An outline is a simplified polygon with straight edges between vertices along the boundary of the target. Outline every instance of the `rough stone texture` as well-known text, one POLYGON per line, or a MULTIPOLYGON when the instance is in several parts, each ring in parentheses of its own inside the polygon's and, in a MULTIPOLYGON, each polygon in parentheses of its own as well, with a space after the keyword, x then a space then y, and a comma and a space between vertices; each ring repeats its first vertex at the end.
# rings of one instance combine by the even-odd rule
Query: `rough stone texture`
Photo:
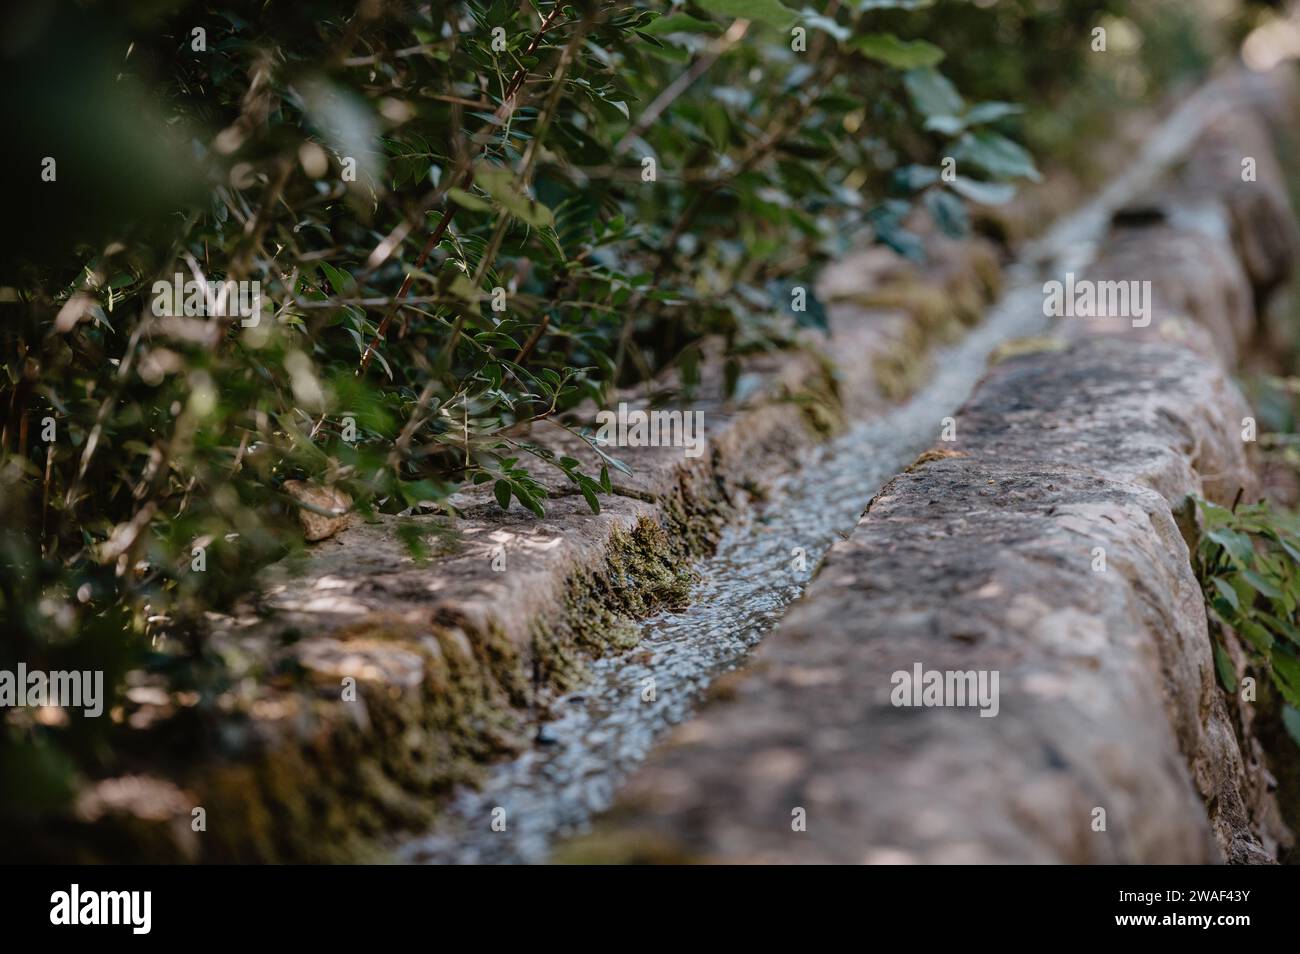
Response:
MULTIPOLYGON (((1129 317, 1066 319, 1061 330, 1069 337, 1119 333, 1129 340, 1163 340, 1179 342, 1210 359, 1221 358, 1227 366, 1234 367, 1253 333, 1255 318, 1250 285, 1243 268, 1227 250, 1226 240, 1210 233, 1223 219, 1206 211, 1193 223, 1162 221, 1141 225, 1118 224, 1112 231, 1104 250, 1084 276, 1095 281, 1152 281, 1153 310, 1151 325, 1137 328, 1129 317)), ((1167 200, 1170 208, 1178 208, 1176 196, 1167 200)))
POLYGON ((852 539, 834 548, 806 595, 758 652, 752 675, 675 737, 673 746, 631 783, 610 832, 572 850, 593 857, 638 857, 642 841, 663 838, 682 856, 729 860, 869 862, 1205 862, 1219 858, 1215 837, 1233 861, 1267 859, 1240 794, 1243 765, 1215 681, 1201 597, 1170 502, 1204 489, 1195 463, 1212 461, 1223 489, 1246 478, 1240 450, 1224 440, 1241 408, 1220 371, 1179 347, 1098 340, 1061 352, 1014 357, 999 365, 958 419, 957 455, 933 460, 894 480, 877 496, 852 539), (1001 712, 989 719, 970 709, 899 709, 890 704, 891 674, 920 662, 928 670, 998 670, 1001 712), (807 809, 807 832, 791 831, 791 811, 807 809), (1092 832, 1093 808, 1106 810, 1107 832, 1092 832), (1092 571, 1095 546, 1106 549, 1107 572, 1092 571))
POLYGON ((1265 140, 1244 99, 1192 149, 1180 181, 1146 207, 1125 210, 1086 278, 1152 281, 1155 315, 1148 329, 1124 320, 1066 319, 1060 344, 1010 354, 995 366, 957 417, 957 441, 927 453, 877 494, 850 540, 833 546, 807 593, 759 650, 749 673, 728 681, 712 705, 649 761, 594 833, 561 849, 559 859, 588 861, 943 862, 1269 863, 1285 841, 1255 744, 1243 747, 1215 677, 1205 611, 1183 533, 1193 524, 1189 494, 1225 503, 1253 482, 1239 430, 1248 409, 1225 373, 1252 338, 1258 300, 1293 268, 1293 220, 1265 140), (1000 712, 982 719, 977 708, 898 708, 891 703, 892 674, 927 669, 1000 673, 1000 712), (1228 177, 1225 138, 1240 137, 1260 156, 1258 193, 1241 190, 1239 162, 1228 177), (1105 831, 1094 830, 1097 808, 1105 811, 1105 831), (807 830, 791 824, 802 808, 807 830))
POLYGON ((1268 296, 1290 278, 1300 239, 1289 204, 1286 182, 1277 160, 1270 133, 1260 117, 1272 119, 1276 130, 1290 130, 1297 107, 1296 91, 1292 85, 1245 73, 1234 78, 1235 94, 1253 104, 1251 109, 1227 111, 1208 128, 1182 171, 1180 184, 1186 194, 1211 196, 1224 210, 1231 240, 1255 293, 1258 310, 1262 311, 1268 296), (1253 162, 1254 179, 1246 177, 1246 160, 1253 162))
POLYGON ((302 481, 293 480, 284 482, 283 489, 299 503, 297 514, 307 542, 316 542, 332 537, 347 527, 350 522, 350 509, 353 503, 349 495, 336 488, 315 486, 302 481))
MULTIPOLYGON (((870 374, 851 375, 840 385, 846 406, 867 406, 877 394, 898 401, 914 391, 929 375, 934 344, 952 341, 981 319, 984 305, 995 297, 1001 284, 1000 262, 994 244, 979 238, 958 242, 933 233, 927 236, 928 260, 924 266, 911 263, 884 247, 872 247, 827 267, 818 279, 817 294, 828 306, 834 332, 832 353, 851 366, 870 367, 870 374)), ((924 234, 925 228, 917 223, 912 230, 924 234)))

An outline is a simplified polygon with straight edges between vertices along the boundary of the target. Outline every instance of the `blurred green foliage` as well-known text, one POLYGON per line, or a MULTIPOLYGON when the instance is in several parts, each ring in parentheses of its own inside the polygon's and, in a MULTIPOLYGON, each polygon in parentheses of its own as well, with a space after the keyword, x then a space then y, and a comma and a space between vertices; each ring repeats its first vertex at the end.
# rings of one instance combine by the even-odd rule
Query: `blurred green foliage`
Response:
MULTIPOLYGON (((1194 558, 1210 617, 1237 634, 1251 651, 1252 663, 1267 674, 1282 700, 1281 721, 1294 742, 1300 746, 1300 526, 1294 515, 1274 510, 1267 502, 1226 508, 1200 500, 1204 529, 1194 558)), ((1231 693, 1238 692, 1237 671, 1226 648, 1216 639, 1213 650, 1221 683, 1231 693)))

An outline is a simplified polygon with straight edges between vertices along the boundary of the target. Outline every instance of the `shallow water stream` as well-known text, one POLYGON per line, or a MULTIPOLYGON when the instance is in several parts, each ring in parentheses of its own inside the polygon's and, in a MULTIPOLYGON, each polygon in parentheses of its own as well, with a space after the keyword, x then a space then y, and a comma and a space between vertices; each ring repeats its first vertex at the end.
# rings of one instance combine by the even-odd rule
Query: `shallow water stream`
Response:
POLYGON ((910 400, 871 420, 858 423, 815 452, 798 472, 779 478, 770 497, 726 530, 715 554, 696 565, 700 577, 687 610, 659 614, 643 622, 643 641, 631 652, 593 662, 589 684, 558 702, 559 718, 544 727, 547 742, 492 768, 482 790, 464 789, 454 796, 435 830, 403 842, 396 851, 397 860, 419 863, 544 862, 556 838, 576 831, 612 801, 616 789, 670 727, 689 718, 704 691, 715 678, 737 668, 801 592, 826 549, 841 535, 847 535, 878 488, 938 439, 943 418, 956 412, 984 371, 988 354, 1008 338, 1043 333, 1043 281, 1086 266, 1112 210, 1143 189, 1187 144, 1212 112, 1197 94, 1159 128, 1127 171, 1087 206, 1062 221, 1007 271, 1007 291, 981 324, 958 343, 937 353, 930 382, 910 400), (504 809, 505 832, 492 830, 495 809, 504 809), (796 569, 795 548, 803 548, 805 569, 796 569), (644 691, 652 678, 654 694, 644 691))

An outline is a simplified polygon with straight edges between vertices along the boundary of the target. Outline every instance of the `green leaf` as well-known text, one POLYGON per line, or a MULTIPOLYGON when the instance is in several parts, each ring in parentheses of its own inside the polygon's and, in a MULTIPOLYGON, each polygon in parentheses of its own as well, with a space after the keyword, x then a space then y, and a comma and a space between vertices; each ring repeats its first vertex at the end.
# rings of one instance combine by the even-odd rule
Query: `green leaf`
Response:
POLYGON ((682 33, 717 32, 721 29, 717 23, 696 18, 687 14, 677 13, 660 17, 640 30, 654 37, 671 33, 682 33))
POLYGON ((605 463, 628 476, 632 476, 632 470, 627 464, 607 453, 598 441, 592 437, 586 437, 587 443, 591 448, 605 463))
POLYGON ((1222 596, 1214 596, 1209 603, 1209 607, 1212 615, 1226 626, 1231 626, 1233 620, 1237 617, 1237 613, 1233 609, 1222 596))
POLYGON ((1300 710, 1294 706, 1290 705, 1284 705, 1282 715, 1283 724, 1291 738, 1296 745, 1300 747, 1300 710))
POLYGON ((904 85, 916 109, 926 118, 941 116, 959 116, 965 109, 964 101, 951 82, 943 74, 932 68, 909 70, 904 76, 904 85))
POLYGON ((968 111, 963 118, 967 126, 978 125, 994 121, 1008 116, 1023 113, 1023 107, 1011 103, 995 101, 990 101, 977 104, 968 111))
POLYGON ((858 0, 854 8, 860 12, 887 9, 916 10, 931 7, 936 0, 858 0))
MULTIPOLYGON (((507 348, 517 352, 520 348, 520 344, 512 336, 493 331, 474 333, 474 340, 480 343, 494 347, 507 348)), ((458 289, 458 294, 470 301, 478 301, 478 294, 469 279, 461 275, 469 289, 458 289)), ((500 386, 502 373, 500 367, 496 365, 494 381, 495 386, 500 386)), ((485 368, 484 373, 492 376, 493 372, 485 368)))
POLYGON ((848 39, 852 34, 850 29, 840 24, 832 17, 824 15, 806 5, 799 13, 800 21, 809 27, 823 31, 838 41, 842 42, 848 39))
POLYGON ((1197 502, 1205 516, 1207 529, 1227 525, 1235 519, 1231 511, 1212 502, 1197 497, 1197 502))
POLYGON ((503 510, 508 510, 511 494, 511 485, 506 479, 498 479, 494 485, 494 493, 496 500, 503 510))
POLYGON ((681 383, 684 390, 689 392, 698 385, 700 378, 699 371, 700 349, 694 345, 684 349, 679 357, 678 362, 681 383))
POLYGON ((861 36, 853 39, 851 46, 867 57, 877 60, 897 69, 908 70, 932 67, 944 59, 944 52, 939 48, 923 40, 904 41, 889 33, 876 33, 861 36))
POLYGON ((1268 626, 1273 632, 1282 634, 1298 646, 1300 646, 1300 630, 1291 621, 1279 618, 1271 614, 1257 610, 1254 615, 1268 626))
POLYGON ((448 190, 448 196, 458 205, 472 211, 490 211, 491 205, 485 200, 462 189, 454 187, 448 190))
POLYGON ((968 128, 992 122, 1005 117, 1023 112, 1022 106, 1010 103, 990 101, 978 104, 962 115, 948 114, 947 113, 929 116, 925 122, 925 128, 945 135, 954 136, 968 128))
POLYGON ((1256 623, 1246 620, 1239 620, 1235 628, 1256 650, 1266 653, 1274 646, 1273 636, 1263 627, 1256 623))
POLYGON ((589 477, 580 473, 573 473, 573 479, 580 489, 584 498, 593 514, 599 514, 601 509, 597 494, 602 488, 589 477))
POLYGON ((985 205, 1001 205, 1011 200, 1016 192, 1015 186, 1008 183, 997 183, 980 181, 959 176, 947 184, 950 188, 974 202, 985 205))
POLYGON ((769 26, 783 29, 792 25, 796 18, 795 12, 775 0, 697 0, 697 5, 711 13, 727 17, 754 20, 769 26))
POLYGON ((733 397, 736 393, 739 382, 741 370, 739 362, 734 356, 729 356, 724 363, 724 395, 728 398, 733 397))
POLYGON ((939 170, 930 166, 911 164, 894 170, 891 176, 891 183, 897 189, 904 192, 913 192, 918 191, 938 181, 940 177, 939 170))
POLYGON ((544 517, 544 510, 540 502, 526 486, 519 482, 511 480, 510 485, 517 500, 537 517, 544 517))
POLYGON ((1293 706, 1300 706, 1300 661, 1279 648, 1272 651, 1271 660, 1275 684, 1284 697, 1287 703, 1293 706))
POLYGON ((929 131, 937 132, 946 136, 954 136, 966 129, 966 124, 963 118, 949 115, 938 115, 927 118, 924 123, 924 128, 929 131))
POLYGON ((1214 658, 1217 672, 1222 683, 1229 693, 1235 693, 1237 689, 1237 682, 1235 668, 1230 657, 1227 652, 1216 640, 1213 644, 1214 658))
POLYGON ((1241 576, 1248 581, 1255 590, 1272 599, 1280 599, 1284 597, 1281 590, 1271 582, 1253 570, 1246 569, 1241 571, 1241 576))
POLYGON ((1234 611, 1240 612, 1240 604, 1238 595, 1234 588, 1227 581, 1220 577, 1214 577, 1212 580, 1213 585, 1228 603, 1234 611))
POLYGON ((1022 177, 1037 181, 1041 178, 1029 153, 1016 143, 996 133, 986 130, 964 134, 953 153, 958 162, 967 162, 993 175, 1007 178, 1022 177))
POLYGON ((1226 528, 1219 528, 1207 532, 1206 537, 1224 548, 1236 565, 1244 567, 1253 563, 1255 555, 1254 547, 1249 537, 1238 531, 1226 528))
POLYGON ((911 209, 910 203, 899 200, 887 200, 867 213, 866 217, 874 230, 876 239, 902 255, 914 261, 920 261, 924 256, 924 246, 920 239, 902 225, 903 218, 911 209))
POLYGON ((342 295, 355 287, 355 280, 350 274, 343 272, 327 262, 321 261, 319 266, 328 280, 335 294, 342 295))
POLYGON ((479 291, 469 277, 463 274, 456 274, 449 284, 447 290, 453 295, 467 302, 476 303, 479 297, 479 291))
POLYGON ((517 185, 512 171, 504 167, 494 166, 485 163, 477 166, 474 173, 476 183, 507 211, 527 224, 534 227, 554 226, 554 218, 549 208, 524 194, 517 185))
POLYGON ((398 488, 404 500, 411 506, 438 500, 446 495, 446 491, 430 480, 418 480, 416 481, 398 481, 398 488))
POLYGON ((944 234, 951 238, 962 238, 969 232, 969 219, 965 205, 961 200, 946 191, 936 189, 925 192, 924 203, 934 220, 944 234))

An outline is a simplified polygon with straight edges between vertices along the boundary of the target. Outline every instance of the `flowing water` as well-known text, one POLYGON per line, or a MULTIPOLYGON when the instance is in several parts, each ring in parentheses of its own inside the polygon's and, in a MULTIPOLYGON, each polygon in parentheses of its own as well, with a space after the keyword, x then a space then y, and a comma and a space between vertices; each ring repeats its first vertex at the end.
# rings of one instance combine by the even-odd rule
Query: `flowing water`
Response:
POLYGON ((435 831, 403 845, 398 857, 414 862, 535 862, 544 860, 554 837, 572 830, 609 804, 618 783, 641 761, 667 728, 689 717, 703 690, 718 676, 738 667, 801 591, 827 547, 840 535, 851 531, 869 499, 882 484, 938 439, 942 418, 953 413, 983 372, 990 349, 1010 337, 1038 332, 1043 322, 1041 280, 1005 297, 983 323, 958 344, 938 354, 932 381, 912 399, 878 418, 855 425, 816 451, 798 472, 779 478, 769 498, 726 529, 714 555, 697 563, 698 579, 688 609, 660 614, 644 621, 642 642, 631 652, 593 662, 590 683, 558 703, 559 718, 544 727, 549 744, 539 744, 513 761, 494 767, 482 790, 461 790, 435 831), (491 830, 494 808, 505 809, 506 833, 491 830), (803 548, 803 561, 796 559, 795 548, 803 548))
POLYGON ((1198 94, 1159 128, 1129 170, 1087 206, 1064 220, 1008 270, 1008 290, 976 330, 936 355, 933 377, 912 399, 870 420, 855 425, 815 452, 798 471, 778 479, 770 497, 725 531, 715 554, 698 562, 699 579, 688 608, 646 619, 641 643, 631 652, 595 661, 588 685, 558 701, 558 718, 544 727, 544 741, 511 761, 493 766, 482 789, 464 788, 455 795, 434 831, 405 841, 395 853, 398 860, 419 863, 532 863, 545 861, 555 839, 581 829, 591 816, 609 806, 618 786, 672 726, 689 718, 706 687, 716 678, 743 665, 749 653, 800 594, 824 552, 839 535, 847 535, 878 488, 938 439, 942 419, 956 411, 984 371, 988 354, 1006 339, 1043 332, 1043 281, 1086 266, 1112 210, 1143 190, 1166 164, 1183 150, 1211 112, 1198 94), (497 810, 504 809, 505 832, 492 830, 497 810), (793 552, 803 549, 803 569, 793 552))

